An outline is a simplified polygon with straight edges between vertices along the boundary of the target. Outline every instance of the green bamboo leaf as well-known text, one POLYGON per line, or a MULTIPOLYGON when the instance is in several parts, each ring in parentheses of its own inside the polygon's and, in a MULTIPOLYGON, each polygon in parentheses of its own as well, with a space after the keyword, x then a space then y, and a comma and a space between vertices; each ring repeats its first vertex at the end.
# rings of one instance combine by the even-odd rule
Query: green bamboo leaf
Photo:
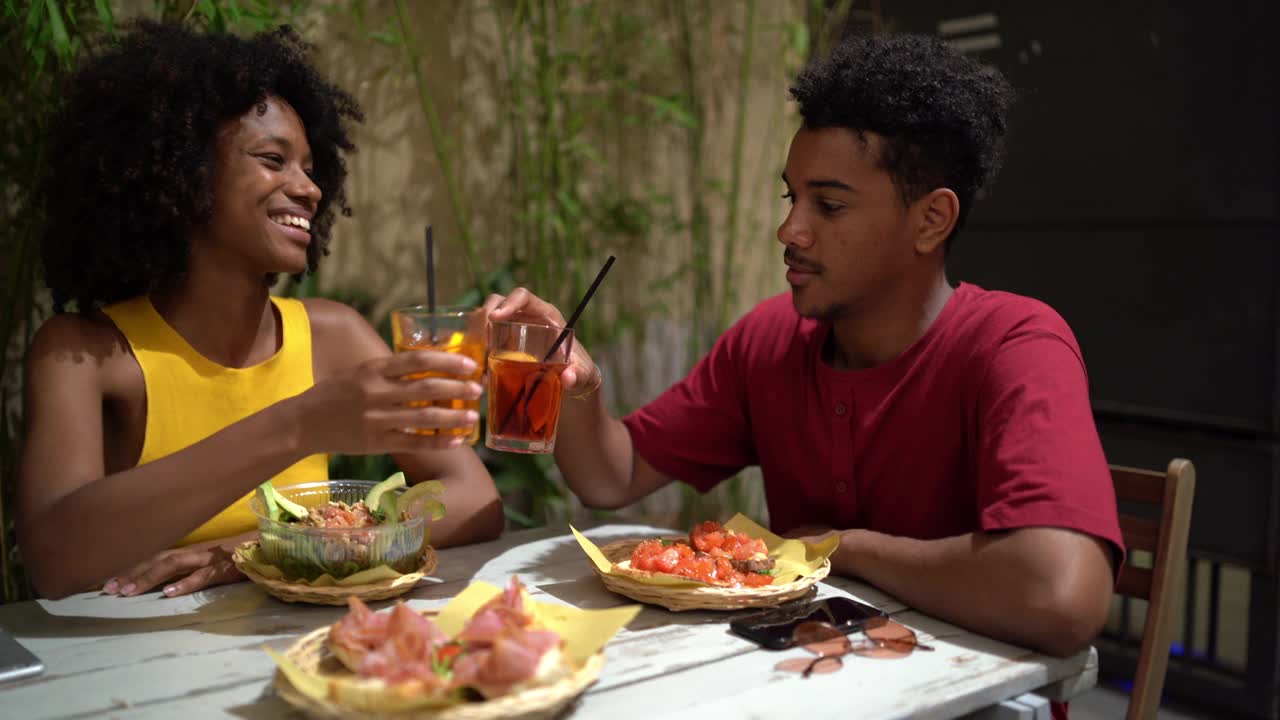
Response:
POLYGON ((34 56, 36 69, 35 73, 37 76, 41 75, 47 56, 46 48, 43 44, 38 46, 34 50, 34 56))
POLYGON ((668 289, 678 282, 691 272, 693 266, 689 263, 683 263, 672 272, 667 275, 655 280, 648 285, 648 290, 651 292, 668 289))
POLYGON ((558 214, 551 213, 546 220, 557 235, 562 236, 567 235, 567 227, 562 217, 558 214))
POLYGON ((504 504, 503 509, 506 518, 525 527, 533 528, 538 524, 532 518, 514 509, 508 504, 504 504))
POLYGON ((99 19, 103 26, 106 33, 109 35, 114 33, 114 16, 108 0, 95 0, 95 5, 99 19))
POLYGON ((582 214, 582 206, 564 189, 556 190, 556 196, 561 206, 570 218, 580 217, 582 214))
POLYGON ((470 288, 455 298, 453 304, 457 305, 470 307, 475 306, 479 306, 483 301, 483 294, 478 288, 470 288))
POLYGON ((563 150, 569 155, 579 157, 591 163, 603 165, 604 159, 592 144, 588 141, 580 137, 575 137, 563 146, 563 150))
POLYGON ((327 5, 325 9, 327 11, 331 9, 337 12, 343 12, 355 21, 357 29, 362 33, 365 31, 366 26, 367 4, 366 0, 351 0, 345 11, 341 7, 335 6, 330 9, 327 5))
POLYGON ((804 22, 796 21, 790 24, 790 40, 793 51, 800 57, 808 57, 810 49, 811 40, 808 26, 804 22))
POLYGON ((46 0, 46 5, 55 51, 66 66, 70 66, 71 60, 71 43, 63 20, 61 11, 54 0, 46 0))
POLYGON ((669 116, 679 124, 689 129, 695 129, 699 126, 696 120, 682 104, 672 99, 647 94, 644 99, 651 106, 655 109, 655 119, 660 119, 669 116))
POLYGON ((524 483, 523 479, 513 473, 501 472, 494 476, 495 487, 501 492, 510 492, 524 489, 524 483))
POLYGON ((204 17, 209 28, 215 32, 226 32, 226 22, 221 9, 213 0, 200 0, 199 7, 200 14, 204 17))
POLYGON ((25 28, 24 37, 26 41, 25 46, 26 50, 31 50, 38 39, 40 39, 43 14, 40 12, 42 8, 41 4, 37 2, 31 2, 29 6, 25 24, 25 28))
POLYGON ((382 44, 395 47, 401 44, 402 40, 397 34, 391 31, 383 30, 375 30, 367 32, 367 37, 382 44))
POLYGON ((509 264, 503 264, 488 274, 483 281, 483 291, 488 292, 502 294, 506 294, 512 291, 516 285, 513 274, 513 267, 509 264))

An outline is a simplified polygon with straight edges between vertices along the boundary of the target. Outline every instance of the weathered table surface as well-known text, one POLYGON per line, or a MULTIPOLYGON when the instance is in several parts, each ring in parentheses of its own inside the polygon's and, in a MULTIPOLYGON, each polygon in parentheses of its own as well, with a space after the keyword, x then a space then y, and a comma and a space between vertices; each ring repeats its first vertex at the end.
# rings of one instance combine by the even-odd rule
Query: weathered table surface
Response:
MULTIPOLYGON (((781 658, 806 654, 803 650, 767 651, 728 632, 728 612, 698 611, 675 613, 649 606, 607 646, 607 663, 597 683, 569 709, 572 717, 617 719, 658 717, 723 718, 759 717, 938 718, 961 716, 1052 684, 1060 696, 1088 689, 1096 676, 1096 653, 1091 650, 1069 658, 1052 658, 965 631, 910 609, 872 587, 838 577, 818 585, 818 596, 849 595, 892 612, 937 649, 894 661, 847 657, 841 671, 804 679, 772 669, 781 658)), ((0 624, 42 659, 47 669, 40 677, 0 685, 0 718, 187 718, 230 715, 245 718, 275 718, 295 715, 270 685, 274 667, 262 646, 283 650, 304 633, 337 620, 345 609, 283 603, 246 581, 168 600, 156 593, 125 599, 88 592, 58 601, 44 600, 0 606, 0 624)), ((406 598, 412 607, 438 607, 476 578, 499 586, 516 573, 538 598, 588 608, 613 606, 632 602, 605 590, 566 527, 513 532, 493 542, 441 551, 437 575, 420 583, 406 598)), ((616 539, 668 534, 671 530, 634 525, 603 525, 585 533, 600 545, 616 539)))

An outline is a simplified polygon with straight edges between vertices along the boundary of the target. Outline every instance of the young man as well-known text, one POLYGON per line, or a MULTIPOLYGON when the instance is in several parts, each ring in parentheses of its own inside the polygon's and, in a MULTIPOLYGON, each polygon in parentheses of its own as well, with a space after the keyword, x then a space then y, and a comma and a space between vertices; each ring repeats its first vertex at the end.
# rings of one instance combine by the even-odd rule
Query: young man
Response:
POLYGON ((30 348, 25 387, 28 424, 17 490, 19 542, 34 585, 46 597, 60 597, 95 585, 127 597, 159 588, 170 597, 241 578, 227 552, 257 526, 246 495, 267 479, 280 486, 327 479, 328 453, 392 453, 412 482, 442 477, 448 516, 431 528, 437 546, 497 537, 504 521, 497 489, 474 451, 446 438, 404 433, 402 427, 462 427, 478 421, 471 411, 409 406, 413 401, 480 396, 479 385, 421 374, 465 375, 470 359, 438 352, 392 353, 373 328, 351 307, 317 298, 300 301, 269 296, 269 283, 278 273, 299 274, 315 269, 326 248, 335 210, 346 211, 344 153, 354 150, 346 126, 363 118, 352 96, 325 81, 307 59, 307 46, 287 27, 251 38, 196 33, 180 26, 142 23, 75 73, 54 128, 43 268, 56 305, 75 300, 77 313, 60 312, 40 327, 30 348))
MULTIPOLYGON (((834 569, 878 585, 917 609, 988 635, 1062 656, 1086 647, 1105 620, 1122 551, 1113 489, 1090 410, 1084 364, 1072 333, 1056 312, 1034 300, 947 281, 944 260, 978 193, 997 171, 1011 90, 998 74, 923 36, 886 36, 850 40, 799 77, 792 89, 804 121, 792 142, 782 179, 792 208, 777 232, 791 292, 762 302, 724 334, 686 378, 621 422, 610 417, 597 393, 599 372, 583 351, 564 375, 569 399, 563 409, 555 457, 570 487, 590 506, 616 509, 678 479, 704 491, 747 465, 761 465, 773 529, 796 536, 841 534, 834 569)), ((522 289, 505 298, 490 298, 495 319, 520 314, 560 323, 559 312, 522 289)))

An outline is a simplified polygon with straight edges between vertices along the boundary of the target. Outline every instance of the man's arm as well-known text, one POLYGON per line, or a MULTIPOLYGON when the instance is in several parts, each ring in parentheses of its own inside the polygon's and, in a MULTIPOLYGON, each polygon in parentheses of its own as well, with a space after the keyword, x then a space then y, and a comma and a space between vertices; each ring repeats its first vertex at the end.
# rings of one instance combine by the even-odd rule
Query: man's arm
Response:
POLYGON ((566 483, 586 506, 599 509, 616 509, 633 503, 671 482, 671 478, 664 476, 635 452, 630 433, 624 424, 611 416, 598 391, 581 398, 566 397, 563 401, 555 457, 566 483))
MULTIPOLYGON (((554 456, 567 485, 587 507, 601 509, 614 509, 629 505, 673 481, 651 466, 635 452, 630 433, 621 421, 611 416, 599 391, 600 381, 599 370, 580 343, 574 342, 570 365, 562 374, 563 397, 554 456)), ((517 288, 508 296, 491 295, 484 306, 493 320, 522 320, 562 326, 566 321, 557 308, 523 288, 517 288)))
POLYGON ((973 433, 976 513, 970 534, 929 541, 893 537, 864 530, 846 530, 834 565, 841 573, 865 578, 920 610, 981 633, 1055 655, 1067 655, 1087 646, 1105 622, 1113 591, 1112 542, 1119 541, 1110 475, 1093 420, 1083 362, 1067 327, 1058 315, 1038 307, 1021 309, 985 360, 976 364, 973 433))
POLYGON ((1104 625, 1113 594, 1113 561, 1108 544, 1091 536, 1062 528, 1032 527, 991 533, 975 533, 935 540, 917 540, 856 529, 841 532, 841 543, 831 562, 836 573, 866 580, 922 612, 988 636, 1058 656, 1066 656, 1086 648, 1104 625))

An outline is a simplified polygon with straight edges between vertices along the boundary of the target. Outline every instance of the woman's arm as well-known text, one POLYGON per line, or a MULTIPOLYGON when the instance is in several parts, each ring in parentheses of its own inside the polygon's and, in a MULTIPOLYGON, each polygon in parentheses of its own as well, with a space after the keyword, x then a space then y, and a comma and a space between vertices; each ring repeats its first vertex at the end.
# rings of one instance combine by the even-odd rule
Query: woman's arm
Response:
POLYGON ((62 314, 51 319, 32 339, 24 387, 27 423, 17 489, 17 533, 33 585, 46 597, 59 597, 89 588, 171 547, 184 535, 258 485, 307 455, 319 452, 373 453, 414 451, 442 446, 447 439, 401 433, 401 427, 451 427, 467 424, 461 411, 403 406, 406 401, 459 397, 469 390, 460 382, 439 378, 404 380, 405 375, 430 371, 462 373, 465 357, 423 351, 376 359, 331 375, 307 392, 264 409, 183 450, 146 465, 107 475, 104 466, 103 406, 108 397, 111 363, 134 362, 113 329, 89 319, 62 314))

